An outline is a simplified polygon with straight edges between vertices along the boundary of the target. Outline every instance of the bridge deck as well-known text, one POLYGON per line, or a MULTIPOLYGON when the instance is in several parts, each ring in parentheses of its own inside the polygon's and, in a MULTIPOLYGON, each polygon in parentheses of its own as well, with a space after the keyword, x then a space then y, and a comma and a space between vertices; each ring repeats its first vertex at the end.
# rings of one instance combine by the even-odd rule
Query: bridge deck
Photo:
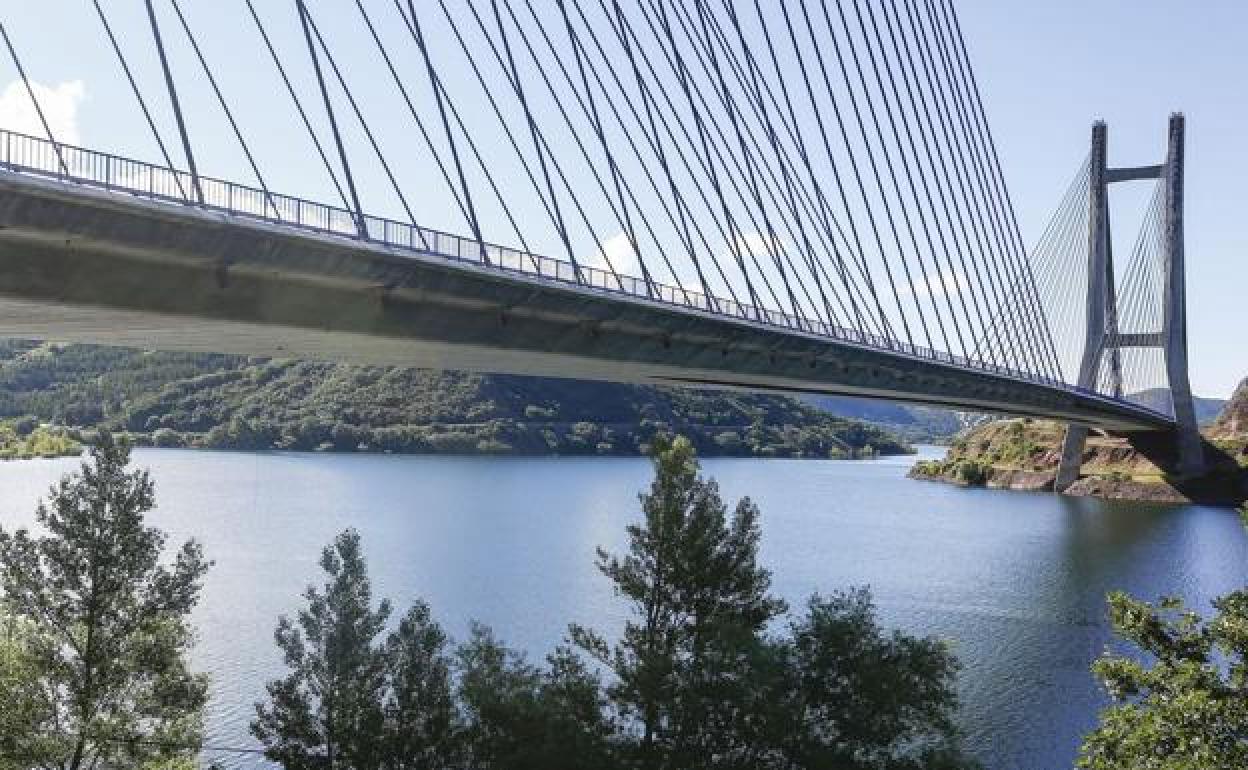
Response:
POLYGON ((1064 419, 1116 430, 1153 430, 1171 427, 1171 418, 1141 406, 1015 371, 750 306, 382 219, 367 218, 368 238, 359 238, 351 212, 215 180, 204 180, 207 205, 187 206, 181 192, 190 188, 189 177, 146 164, 62 145, 63 164, 46 141, 0 131, 0 258, 0 334, 71 341, 600 379, 874 396, 956 407, 1064 419))

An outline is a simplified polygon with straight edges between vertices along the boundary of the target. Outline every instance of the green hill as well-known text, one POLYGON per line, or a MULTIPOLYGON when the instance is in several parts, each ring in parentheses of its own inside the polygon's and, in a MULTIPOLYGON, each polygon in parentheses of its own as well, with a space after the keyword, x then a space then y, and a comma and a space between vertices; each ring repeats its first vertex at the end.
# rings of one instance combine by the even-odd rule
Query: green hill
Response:
MULTIPOLYGON (((1227 399, 1209 398, 1194 396, 1193 403, 1198 424, 1202 426, 1208 426, 1217 419, 1229 402, 1227 399)), ((1163 412, 1168 412, 1170 408, 1169 391, 1162 389, 1153 389, 1133 393, 1132 398, 1140 403, 1163 412)))
POLYGON ((259 359, 236 356, 156 352, 94 346, 0 341, 0 418, 31 415, 42 421, 83 429, 104 428, 132 433, 140 444, 217 448, 411 452, 415 453, 636 454, 660 431, 688 435, 703 455, 834 457, 904 453, 910 449, 886 431, 827 413, 788 397, 721 391, 705 391, 552 379, 259 359))
POLYGON ((987 419, 980 413, 958 411, 936 407, 922 406, 884 400, 842 396, 808 395, 800 397, 802 401, 836 416, 871 423, 912 442, 942 444, 947 443, 963 430, 987 419))
POLYGON ((1232 398, 1218 417, 1206 431, 1210 438, 1220 449, 1237 458, 1242 465, 1248 468, 1248 379, 1244 379, 1238 386, 1232 398))

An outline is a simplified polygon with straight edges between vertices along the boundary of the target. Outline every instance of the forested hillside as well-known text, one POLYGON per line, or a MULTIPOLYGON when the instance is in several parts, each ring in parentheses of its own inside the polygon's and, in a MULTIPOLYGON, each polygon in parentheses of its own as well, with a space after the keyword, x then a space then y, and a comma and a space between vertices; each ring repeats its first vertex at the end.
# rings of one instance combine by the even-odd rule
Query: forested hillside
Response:
POLYGON ((1238 386, 1231 400, 1207 431, 1212 441, 1224 451, 1236 457, 1243 466, 1248 467, 1248 377, 1238 386))
POLYGON ((687 435, 703 455, 851 457, 863 454, 905 452, 906 446, 881 429, 837 417, 787 397, 536 378, 256 359, 234 356, 147 352, 107 347, 0 341, 0 417, 36 416, 40 420, 82 429, 104 428, 132 433, 141 444, 222 448, 459 453, 580 454, 635 455, 660 431, 687 435))
POLYGON ((864 421, 885 429, 907 441, 919 443, 947 443, 963 430, 991 418, 981 413, 960 411, 883 400, 842 396, 811 395, 800 397, 802 401, 840 417, 864 421))

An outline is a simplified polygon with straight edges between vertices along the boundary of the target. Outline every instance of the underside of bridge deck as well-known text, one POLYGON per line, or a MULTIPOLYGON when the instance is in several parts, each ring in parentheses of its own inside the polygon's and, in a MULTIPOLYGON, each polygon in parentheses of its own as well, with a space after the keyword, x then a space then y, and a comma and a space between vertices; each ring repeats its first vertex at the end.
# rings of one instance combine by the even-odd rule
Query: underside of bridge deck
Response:
POLYGON ((1169 428, 1167 418, 1130 403, 824 337, 668 305, 618 293, 583 288, 469 263, 203 210, 0 171, 0 336, 127 346, 622 381, 869 396, 966 409, 1055 418, 1116 431, 1149 431, 1169 428))

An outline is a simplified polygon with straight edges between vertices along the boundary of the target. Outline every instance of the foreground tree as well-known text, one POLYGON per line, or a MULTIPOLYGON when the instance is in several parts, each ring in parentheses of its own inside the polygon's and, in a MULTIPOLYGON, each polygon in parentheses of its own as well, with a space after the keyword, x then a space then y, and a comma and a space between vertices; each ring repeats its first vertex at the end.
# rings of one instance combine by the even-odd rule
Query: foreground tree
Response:
POLYGON ((782 748, 788 768, 861 768, 933 770, 974 766, 962 756, 953 719, 958 704, 954 687, 958 663, 944 643, 933 638, 917 638, 899 632, 885 633, 877 624, 870 594, 866 589, 855 589, 826 598, 811 597, 806 615, 792 624, 792 640, 783 645, 789 657, 789 697, 771 696, 773 702, 790 704, 794 709, 781 719, 774 743, 782 748))
POLYGON ((0 712, 0 770, 19 770, 55 762, 55 750, 61 746, 60 736, 39 735, 40 730, 49 723, 48 702, 40 688, 39 668, 32 654, 36 647, 37 637, 29 623, 12 617, 0 610, 0 712))
POLYGON ((399 626, 387 639, 383 650, 388 680, 388 691, 384 704, 386 731, 386 749, 389 759, 387 766, 395 769, 410 768, 422 770, 455 770, 460 767, 461 749, 458 727, 459 717, 452 680, 453 661, 447 652, 448 637, 432 618, 429 607, 418 600, 400 622, 399 626))
POLYGON ((321 565, 328 578, 323 588, 306 591, 307 606, 294 623, 282 617, 275 635, 291 673, 268 685, 269 702, 258 704, 251 731, 265 745, 267 757, 291 770, 370 770, 377 767, 389 770, 527 770, 609 770, 609 727, 605 720, 599 680, 565 649, 551 656, 546 667, 533 666, 496 639, 486 628, 475 625, 468 641, 452 653, 448 637, 432 618, 428 605, 417 601, 384 640, 381 636, 391 611, 385 599, 375 607, 358 533, 348 529, 322 554, 321 565))
MULTIPOLYGON (((1110 621, 1115 632, 1147 655, 1151 663, 1127 656, 1107 654, 1094 664, 1093 670, 1115 702, 1102 712, 1100 724, 1084 741, 1078 766, 1092 770, 1225 770, 1248 767, 1248 589, 1242 589, 1214 600, 1215 617, 1207 623, 1175 598, 1164 598, 1155 606, 1118 592, 1109 595, 1110 621)), ((1248 506, 1240 511, 1248 524, 1248 506)))
POLYGON ((634 611, 614 647, 599 634, 573 625, 571 638, 616 676, 607 693, 624 726, 636 726, 619 738, 633 764, 647 769, 734 768, 904 768, 969 766, 960 754, 952 717, 957 705, 952 683, 958 665, 941 642, 899 634, 885 635, 876 624, 868 593, 855 592, 809 603, 807 616, 792 624, 790 637, 768 637, 767 626, 786 611, 785 603, 769 595, 770 573, 758 565, 759 510, 748 498, 739 502, 730 516, 714 482, 702 478, 691 443, 679 437, 654 453, 655 479, 648 493, 641 496, 644 521, 628 528, 629 552, 618 558, 599 550, 599 567, 634 611))
POLYGON ((479 770, 609 770, 616 765, 610 742, 612 729, 605 716, 600 680, 569 650, 561 648, 548 659, 545 669, 528 663, 521 654, 503 646, 486 627, 474 625, 467 642, 459 647, 459 695, 464 717, 463 740, 469 767, 479 770))
POLYGON ((655 480, 640 498, 645 520, 628 528, 629 550, 620 557, 598 551, 598 566, 631 605, 632 615, 613 645, 603 635, 573 625, 570 638, 611 676, 607 687, 571 646, 560 647, 539 666, 503 644, 485 627, 474 624, 467 641, 448 654, 449 640, 418 602, 382 644, 378 640, 390 610, 386 601, 375 611, 357 534, 347 531, 325 552, 321 563, 329 578, 323 591, 309 590, 298 628, 283 618, 276 634, 292 673, 269 685, 270 702, 258 705, 252 732, 265 744, 267 757, 293 770, 404 768, 495 770, 916 770, 972 767, 961 755, 953 723, 956 662, 941 642, 880 630, 865 590, 810 600, 805 616, 790 623, 788 636, 771 636, 767 629, 787 610, 784 602, 770 595, 770 573, 758 564, 759 509, 746 498, 729 513, 713 481, 701 478, 692 444, 680 438, 659 445, 654 456, 655 480))
POLYGON ((715 482, 701 478, 693 446, 681 437, 668 444, 659 443, 653 457, 655 477, 649 491, 640 496, 644 521, 628 527, 628 553, 616 558, 599 549, 598 567, 633 608, 633 619, 626 622, 619 643, 611 649, 601 635, 575 625, 570 632, 574 641, 612 671, 617 679, 608 692, 619 712, 641 729, 635 758, 648 768, 699 768, 719 757, 749 753, 740 743, 741 733, 723 727, 741 720, 740 707, 749 697, 748 650, 769 621, 785 611, 785 603, 769 596, 770 574, 757 565, 758 509, 746 498, 738 504, 730 520, 715 482))
POLYGON ((294 623, 284 616, 280 618, 274 638, 291 673, 267 685, 269 704, 257 704, 251 732, 265 747, 265 756, 291 770, 334 769, 370 770, 384 766, 384 699, 386 679, 385 658, 376 641, 392 611, 384 599, 375 610, 358 532, 349 529, 323 550, 320 565, 328 577, 322 589, 309 587, 305 594, 307 605, 294 623))
POLYGON ((79 471, 62 479, 35 514, 46 535, 34 536, 23 528, 11 533, 0 528, 0 588, 18 634, 9 637, 6 665, 19 681, 19 694, 31 696, 17 713, 37 743, 29 765, 71 770, 87 767, 170 765, 195 757, 202 733, 202 710, 207 697, 207 677, 191 673, 186 659, 194 638, 187 617, 199 599, 203 576, 210 567, 196 541, 185 542, 169 567, 160 563, 167 537, 159 529, 145 526, 144 517, 154 506, 153 485, 147 471, 128 471, 129 449, 104 433, 79 471))

